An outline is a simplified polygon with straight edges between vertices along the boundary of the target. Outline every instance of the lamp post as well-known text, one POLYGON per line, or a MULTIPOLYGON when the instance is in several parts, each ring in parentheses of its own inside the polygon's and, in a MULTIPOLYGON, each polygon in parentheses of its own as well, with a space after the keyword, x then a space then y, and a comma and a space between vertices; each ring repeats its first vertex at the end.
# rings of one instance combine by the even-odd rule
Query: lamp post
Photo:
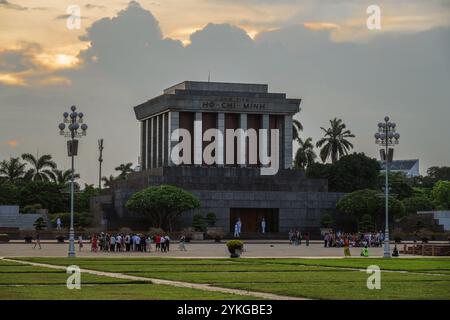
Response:
POLYGON ((380 145, 383 148, 380 151, 381 160, 385 162, 385 228, 384 251, 384 258, 390 258, 389 227, 388 223, 389 205, 389 164, 392 163, 394 150, 393 146, 399 142, 400 134, 396 132, 396 124, 392 122, 389 122, 390 118, 386 116, 383 122, 378 123, 378 132, 374 134, 375 139, 375 143, 380 145))
POLYGON ((71 212, 70 219, 69 244, 69 248, 68 257, 75 257, 74 229, 73 223, 74 221, 73 214, 74 216, 74 158, 77 154, 78 148, 78 140, 75 138, 80 138, 86 135, 87 125, 83 123, 84 116, 82 112, 76 112, 76 106, 70 106, 71 113, 65 112, 63 114, 63 123, 60 123, 58 127, 61 135, 68 139, 67 144, 68 152, 68 156, 71 157, 71 199, 70 208, 71 212), (66 129, 66 123, 68 124, 66 129))
POLYGON ((98 182, 99 186, 100 191, 101 189, 101 185, 102 173, 102 169, 103 155, 102 157, 104 147, 103 144, 103 138, 102 138, 98 140, 99 158, 98 157, 99 165, 99 180, 98 182))

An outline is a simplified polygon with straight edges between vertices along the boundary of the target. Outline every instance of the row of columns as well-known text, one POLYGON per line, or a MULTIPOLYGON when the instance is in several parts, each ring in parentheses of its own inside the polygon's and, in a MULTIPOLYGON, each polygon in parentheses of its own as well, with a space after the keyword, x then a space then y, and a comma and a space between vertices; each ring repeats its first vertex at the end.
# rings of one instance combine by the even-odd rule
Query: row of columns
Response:
MULTIPOLYGON (((171 150, 178 142, 170 139, 173 132, 180 127, 180 112, 169 111, 146 119, 141 121, 141 165, 143 170, 165 166, 171 166, 175 164, 171 161, 171 150)), ((279 143, 280 161, 280 167, 288 168, 292 168, 292 116, 286 114, 283 118, 283 123, 279 133, 280 139, 279 143)), ((196 112, 194 116, 193 137, 193 143, 194 165, 201 165, 203 157, 203 141, 202 118, 202 112, 196 112)), ((216 147, 218 165, 223 165, 225 161, 224 156, 224 139, 219 139, 216 147)), ((216 127, 225 135, 225 113, 217 113, 216 127)), ((246 149, 245 136, 241 136, 241 156, 240 163, 246 163, 246 149)), ((239 128, 247 131, 247 114, 242 112, 239 116, 239 128)), ((269 133, 270 125, 270 119, 268 114, 262 114, 261 129, 266 129, 269 133)), ((269 137, 266 142, 270 153, 269 137)))

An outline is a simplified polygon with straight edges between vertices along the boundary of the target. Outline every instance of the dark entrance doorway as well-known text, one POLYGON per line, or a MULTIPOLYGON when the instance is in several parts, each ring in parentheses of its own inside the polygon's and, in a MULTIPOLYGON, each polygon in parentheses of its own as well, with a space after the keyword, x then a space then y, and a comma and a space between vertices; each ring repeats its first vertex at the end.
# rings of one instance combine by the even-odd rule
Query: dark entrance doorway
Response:
POLYGON ((241 233, 245 233, 256 232, 261 232, 261 222, 264 217, 266 224, 266 232, 278 232, 278 219, 279 217, 278 208, 230 208, 230 232, 234 232, 234 227, 238 218, 240 218, 242 225, 241 233))

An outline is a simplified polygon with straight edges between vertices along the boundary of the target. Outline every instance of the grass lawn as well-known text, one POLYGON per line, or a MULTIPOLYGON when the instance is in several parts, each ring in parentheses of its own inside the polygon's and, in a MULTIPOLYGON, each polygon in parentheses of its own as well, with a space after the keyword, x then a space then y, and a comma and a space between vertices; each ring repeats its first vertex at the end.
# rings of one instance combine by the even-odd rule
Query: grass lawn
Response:
POLYGON ((249 299, 253 298, 217 292, 213 292, 194 289, 174 287, 165 285, 152 284, 148 282, 126 280, 109 277, 98 276, 87 274, 82 274, 82 278, 81 290, 69 290, 66 286, 67 275, 64 270, 59 270, 41 267, 29 266, 12 262, 0 260, 0 300, 15 299, 68 299, 72 300, 87 299, 134 299, 138 300, 147 299, 179 299, 183 300, 194 299, 224 299, 228 300, 237 299, 249 299))
POLYGON ((450 259, 443 258, 397 259, 386 260, 382 259, 243 259, 184 259, 162 258, 77 258, 73 260, 66 258, 30 258, 25 260, 45 263, 63 265, 76 264, 82 268, 121 273, 145 277, 184 281, 196 283, 206 283, 221 287, 242 289, 286 295, 319 299, 450 299, 450 259), (381 290, 369 290, 366 286, 366 282, 369 275, 356 269, 360 268, 364 269, 370 265, 377 265, 383 270, 411 271, 415 273, 382 272, 381 279, 381 290), (351 271, 344 268, 356 268, 351 271))

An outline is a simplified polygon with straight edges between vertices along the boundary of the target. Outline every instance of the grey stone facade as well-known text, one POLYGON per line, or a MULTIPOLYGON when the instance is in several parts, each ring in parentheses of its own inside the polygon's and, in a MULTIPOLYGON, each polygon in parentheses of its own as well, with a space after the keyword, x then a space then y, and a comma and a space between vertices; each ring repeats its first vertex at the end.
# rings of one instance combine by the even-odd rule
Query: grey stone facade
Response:
MULTIPOLYGON (((125 203, 133 193, 146 187, 167 184, 178 186, 194 194, 201 200, 202 208, 182 214, 180 227, 191 226, 192 216, 196 213, 214 212, 218 218, 217 225, 231 232, 236 215, 244 219, 246 214, 254 214, 259 219, 265 214, 269 215, 274 226, 272 232, 287 232, 291 227, 318 233, 322 214, 334 211, 335 205, 341 194, 328 192, 327 180, 307 179, 302 172, 292 169, 292 116, 299 111, 300 99, 288 99, 284 93, 268 93, 268 85, 186 81, 164 90, 163 94, 133 108, 137 119, 141 124, 141 171, 129 175, 127 179, 116 183, 111 190, 109 197, 98 197, 94 203, 100 221, 109 220, 112 228, 122 226, 125 221, 133 220, 133 213, 126 210, 125 203), (249 147, 247 141, 240 145, 242 164, 232 166, 218 162, 213 165, 205 165, 200 158, 204 147, 202 139, 203 132, 208 126, 222 130, 237 127, 242 129, 253 128, 272 130, 279 129, 279 171, 274 175, 261 175, 260 164, 249 164, 241 152, 249 147), (178 142, 170 139, 173 131, 181 127, 190 129, 193 139, 192 152, 193 164, 176 166, 171 158, 171 151, 178 142)), ((219 140, 217 154, 223 158, 225 152, 224 141, 219 140)), ((271 142, 267 141, 268 148, 271 142)))

